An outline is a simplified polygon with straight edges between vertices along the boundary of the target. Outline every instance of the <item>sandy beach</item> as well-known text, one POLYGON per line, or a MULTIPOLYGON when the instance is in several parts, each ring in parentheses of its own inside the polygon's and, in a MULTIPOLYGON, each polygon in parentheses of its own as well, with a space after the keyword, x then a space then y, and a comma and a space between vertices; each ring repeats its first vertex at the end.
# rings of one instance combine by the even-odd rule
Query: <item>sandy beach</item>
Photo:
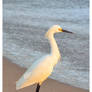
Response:
MULTIPOLYGON (((13 63, 12 64, 8 58, 7 60, 4 56, 3 61, 3 92, 30 92, 35 92, 36 85, 34 85, 27 87, 23 89, 18 90, 16 91, 16 87, 15 84, 16 82, 26 70, 27 69, 21 68, 17 65, 13 63)), ((49 79, 47 79, 42 85, 40 91, 41 92, 88 92, 88 90, 83 90, 85 89, 78 88, 65 84, 59 82, 55 80, 49 79)))

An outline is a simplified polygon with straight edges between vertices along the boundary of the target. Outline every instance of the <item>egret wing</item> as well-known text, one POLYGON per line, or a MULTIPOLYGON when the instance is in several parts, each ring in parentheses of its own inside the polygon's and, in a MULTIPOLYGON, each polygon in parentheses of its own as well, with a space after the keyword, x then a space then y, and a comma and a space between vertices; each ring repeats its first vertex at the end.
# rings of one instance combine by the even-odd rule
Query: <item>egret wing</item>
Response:
POLYGON ((35 83, 41 82, 47 78, 50 74, 52 70, 53 69, 48 69, 51 67, 47 68, 49 64, 48 64, 47 60, 49 59, 45 57, 35 62, 23 75, 19 80, 16 85, 17 89, 23 88, 27 86, 31 85, 35 83))

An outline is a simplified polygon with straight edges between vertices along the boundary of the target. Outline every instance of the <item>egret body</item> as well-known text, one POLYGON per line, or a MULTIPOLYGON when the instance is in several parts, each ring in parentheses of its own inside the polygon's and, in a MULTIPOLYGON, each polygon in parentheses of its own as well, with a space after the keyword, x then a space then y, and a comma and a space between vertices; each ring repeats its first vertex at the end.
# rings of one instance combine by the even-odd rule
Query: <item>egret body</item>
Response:
POLYGON ((28 68, 28 69, 16 83, 16 89, 20 89, 34 84, 37 84, 36 92, 39 92, 40 87, 43 82, 44 81, 45 81, 52 72, 55 65, 56 65, 60 58, 61 57, 59 49, 56 42, 54 38, 54 34, 60 32, 62 32, 73 33, 62 29, 59 25, 53 25, 55 26, 51 27, 45 35, 48 39, 50 43, 51 47, 51 51, 50 54, 49 54, 44 57, 43 57, 40 59, 34 62, 33 65, 28 68))

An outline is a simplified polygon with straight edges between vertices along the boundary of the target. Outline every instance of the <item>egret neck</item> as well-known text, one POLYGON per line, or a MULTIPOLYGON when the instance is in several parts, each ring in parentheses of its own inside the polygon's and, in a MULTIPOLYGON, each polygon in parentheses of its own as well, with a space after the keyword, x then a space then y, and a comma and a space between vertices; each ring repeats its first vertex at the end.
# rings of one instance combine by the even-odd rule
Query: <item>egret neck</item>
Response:
POLYGON ((48 38, 49 41, 51 46, 51 56, 53 56, 54 60, 53 62, 55 66, 56 62, 57 63, 60 58, 60 52, 58 46, 54 37, 54 33, 50 34, 50 36, 48 38))

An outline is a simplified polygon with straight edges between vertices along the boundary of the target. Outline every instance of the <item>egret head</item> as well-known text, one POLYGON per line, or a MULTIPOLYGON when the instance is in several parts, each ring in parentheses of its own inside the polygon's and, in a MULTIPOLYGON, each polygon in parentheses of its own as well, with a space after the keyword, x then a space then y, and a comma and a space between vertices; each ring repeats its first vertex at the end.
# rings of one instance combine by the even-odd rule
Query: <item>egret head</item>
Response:
POLYGON ((72 32, 65 30, 58 25, 55 25, 51 27, 46 34, 46 37, 50 36, 52 34, 61 32, 72 33, 72 32))

